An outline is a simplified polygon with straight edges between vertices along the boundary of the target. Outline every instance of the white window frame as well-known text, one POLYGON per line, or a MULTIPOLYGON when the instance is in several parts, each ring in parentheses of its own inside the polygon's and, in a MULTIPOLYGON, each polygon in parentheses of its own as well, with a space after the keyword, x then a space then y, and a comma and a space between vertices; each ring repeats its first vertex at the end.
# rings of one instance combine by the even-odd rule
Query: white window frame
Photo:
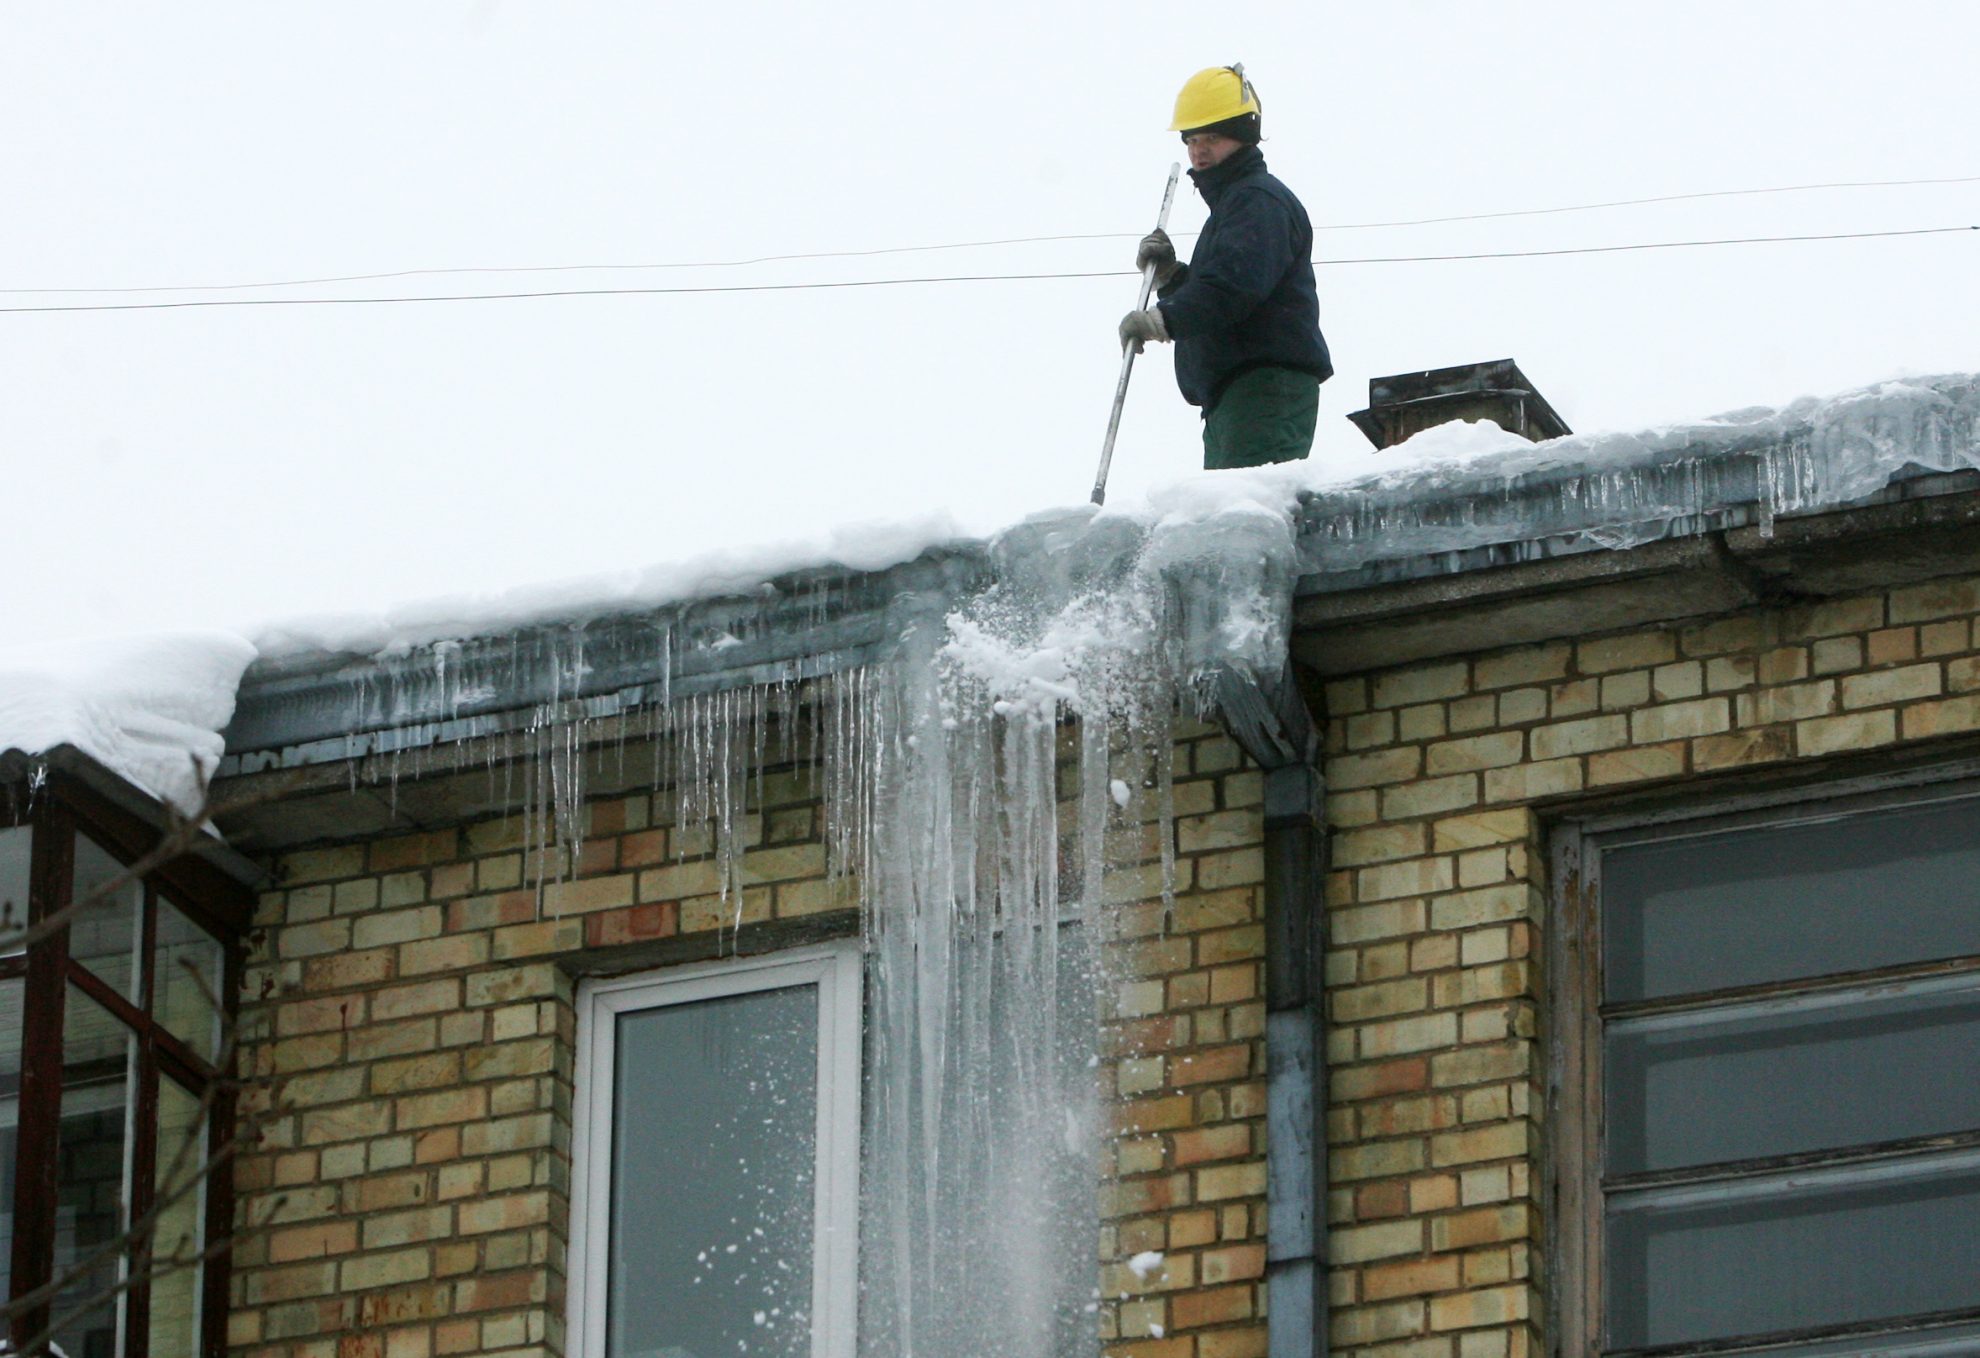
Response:
POLYGON ((604 1358, 606 1338, 615 1039, 619 1015, 803 985, 818 987, 817 1106, 811 1358, 855 1358, 857 1312, 862 970, 857 940, 836 944, 580 983, 577 994, 577 1048, 570 1245, 568 1258, 571 1358, 604 1358))

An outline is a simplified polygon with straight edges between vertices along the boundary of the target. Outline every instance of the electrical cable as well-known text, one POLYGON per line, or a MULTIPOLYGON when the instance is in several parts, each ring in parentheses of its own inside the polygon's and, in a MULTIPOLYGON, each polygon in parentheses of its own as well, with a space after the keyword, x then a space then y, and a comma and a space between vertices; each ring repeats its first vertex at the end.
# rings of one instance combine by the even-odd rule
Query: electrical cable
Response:
MULTIPOLYGON (((979 282, 1034 281, 1141 276, 1134 270, 940 276, 752 285, 574 289, 423 296, 266 298, 235 298, 148 302, 64 304, 0 307, 0 314, 23 314, 243 307, 370 305, 567 298, 571 297, 780 292, 979 282)), ((1608 246, 1411 256, 1365 257, 1312 261, 1323 268, 1357 265, 1551 257, 1713 246, 1810 242, 1918 236, 1980 231, 1980 225, 1880 231, 1639 243, 1608 246)))
MULTIPOLYGON (((263 289, 457 275, 738 268, 773 263, 881 256, 1042 243, 1139 238, 1139 233, 1105 232, 1014 237, 924 245, 766 255, 743 259, 627 264, 421 268, 383 272, 237 283, 70 288, 0 288, 0 296, 56 293, 87 295, 263 289)), ((1840 189, 1863 189, 1980 182, 1980 176, 1825 183, 1697 192, 1549 207, 1387 221, 1316 224, 1315 232, 1393 228, 1572 213, 1694 200, 1840 189)), ((1178 232, 1176 238, 1187 238, 1198 233, 1178 232)))

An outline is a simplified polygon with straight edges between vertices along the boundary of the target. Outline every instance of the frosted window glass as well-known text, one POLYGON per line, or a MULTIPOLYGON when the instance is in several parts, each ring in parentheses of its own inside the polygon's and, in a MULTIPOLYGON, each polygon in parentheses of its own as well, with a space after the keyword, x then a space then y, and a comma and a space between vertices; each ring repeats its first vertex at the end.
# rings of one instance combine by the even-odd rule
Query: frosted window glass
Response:
POLYGON ((707 1358, 746 1354, 756 1358, 804 1358, 809 1354, 817 1107, 818 989, 804 985, 621 1014, 616 1021, 607 1339, 610 1358, 707 1358))
POLYGON ((1741 830, 1616 848, 1603 852, 1605 999, 1618 1001, 1673 995, 1980 954, 1980 797, 1812 823, 1741 830))

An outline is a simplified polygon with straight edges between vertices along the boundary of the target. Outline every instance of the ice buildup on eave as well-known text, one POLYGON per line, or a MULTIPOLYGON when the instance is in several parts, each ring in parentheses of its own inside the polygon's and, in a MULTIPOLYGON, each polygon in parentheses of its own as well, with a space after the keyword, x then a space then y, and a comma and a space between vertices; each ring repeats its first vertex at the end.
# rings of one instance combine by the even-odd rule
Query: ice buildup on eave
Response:
POLYGON ((1196 476, 1159 489, 1139 504, 1045 512, 984 541, 960 539, 946 521, 845 534, 815 548, 714 559, 495 598, 404 609, 385 619, 294 628, 262 640, 269 657, 250 670, 229 739, 230 768, 250 769, 351 759, 509 730, 545 705, 580 703, 597 715, 703 694, 847 671, 942 631, 951 663, 974 663, 1008 703, 1051 694, 1078 653, 1129 611, 1159 606, 1179 610, 1180 667, 1200 673, 1226 664, 1267 673, 1285 646, 1286 593, 1337 590, 1745 526, 1938 488, 1933 475, 1980 470, 1980 376, 1952 375, 1890 382, 1835 396, 1638 432, 1574 435, 1534 445, 1488 425, 1440 425, 1396 447, 1273 468, 1196 476))
POLYGON ((1831 398, 1805 398, 1780 409, 1755 408, 1641 432, 1574 435, 1532 445, 1511 435, 1440 426, 1373 458, 1382 469, 1345 483, 1308 487, 1301 494, 1299 551, 1303 590, 1334 590, 1574 553, 1617 549, 1724 528, 1755 527, 1770 533, 1775 519, 1825 512, 1943 487, 1928 484, 1932 475, 1980 470, 1980 377, 1960 374, 1886 382, 1831 398))

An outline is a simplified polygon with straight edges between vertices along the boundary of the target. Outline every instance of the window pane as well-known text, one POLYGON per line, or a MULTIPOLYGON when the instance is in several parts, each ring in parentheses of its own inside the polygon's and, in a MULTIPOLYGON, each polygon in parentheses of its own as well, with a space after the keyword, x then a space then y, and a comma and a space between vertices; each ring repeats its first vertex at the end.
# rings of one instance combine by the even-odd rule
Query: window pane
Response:
POLYGON ((203 1134, 196 1145, 187 1145, 197 1126, 198 1098, 162 1074, 159 1080, 158 1140, 154 1183, 159 1216, 153 1242, 153 1268, 149 1320, 149 1358, 194 1358, 198 1351, 202 1268, 196 1261, 204 1243, 204 1183, 197 1175, 205 1159, 203 1134))
MULTIPOLYGON (((140 947, 143 885, 133 879, 110 895, 78 909, 70 925, 70 954, 126 998, 139 999, 135 961, 140 947)), ((95 843, 80 835, 75 838, 74 902, 82 902, 123 875, 125 867, 95 843)))
POLYGON ((1897 998, 1878 998, 1876 992, 1803 997, 1712 1012, 1611 1022, 1605 1056, 1608 1172, 1624 1173, 1771 1156, 1980 1128, 1980 976, 1938 979, 1897 998))
POLYGON ((21 1067, 20 1050, 24 981, 17 979, 0 982, 0 1297, 10 1296, 16 1156, 18 1143, 19 1095, 21 1067))
POLYGON ((1618 848, 1603 852, 1605 998, 1613 1000, 1648 998, 1980 954, 1980 797, 1897 810, 1886 809, 1813 824, 1767 827, 1618 848))
POLYGON ((156 938, 158 973, 154 982, 153 1003, 156 1017, 167 1030, 187 1043, 197 1055, 210 1060, 216 1056, 220 1035, 220 1016, 213 1002, 222 992, 222 945, 162 898, 157 903, 156 938))
POLYGON ((818 989, 799 986, 623 1014, 617 1019, 607 1350, 611 1358, 704 1358, 745 1353, 757 1358, 801 1358, 809 1353, 816 1134, 818 989))
MULTIPOLYGON (((14 827, 0 827, 0 938, 26 927, 28 917, 31 828, 24 826, 14 827)), ((0 946, 0 952, 11 953, 22 951, 19 945, 0 946)))
MULTIPOLYGON (((127 1192, 127 1120, 132 1042, 126 1028, 72 985, 67 992, 64 1028, 63 1085, 58 1154, 58 1197, 54 1277, 62 1279, 122 1233, 127 1192)), ((84 1312, 56 1326, 56 1341, 71 1358, 111 1358, 120 1350, 119 1303, 88 1304, 109 1297, 123 1273, 117 1253, 91 1265, 59 1291, 53 1310, 57 1314, 81 1308, 84 1312)))
POLYGON ((1974 1261, 1980 1257, 1980 1170, 1968 1165, 1890 1181, 1822 1186, 1797 1194, 1647 1208, 1638 1195, 1612 1195, 1608 1210, 1608 1348, 1634 1347, 1808 1328, 1955 1309, 1980 1304, 1974 1261))

